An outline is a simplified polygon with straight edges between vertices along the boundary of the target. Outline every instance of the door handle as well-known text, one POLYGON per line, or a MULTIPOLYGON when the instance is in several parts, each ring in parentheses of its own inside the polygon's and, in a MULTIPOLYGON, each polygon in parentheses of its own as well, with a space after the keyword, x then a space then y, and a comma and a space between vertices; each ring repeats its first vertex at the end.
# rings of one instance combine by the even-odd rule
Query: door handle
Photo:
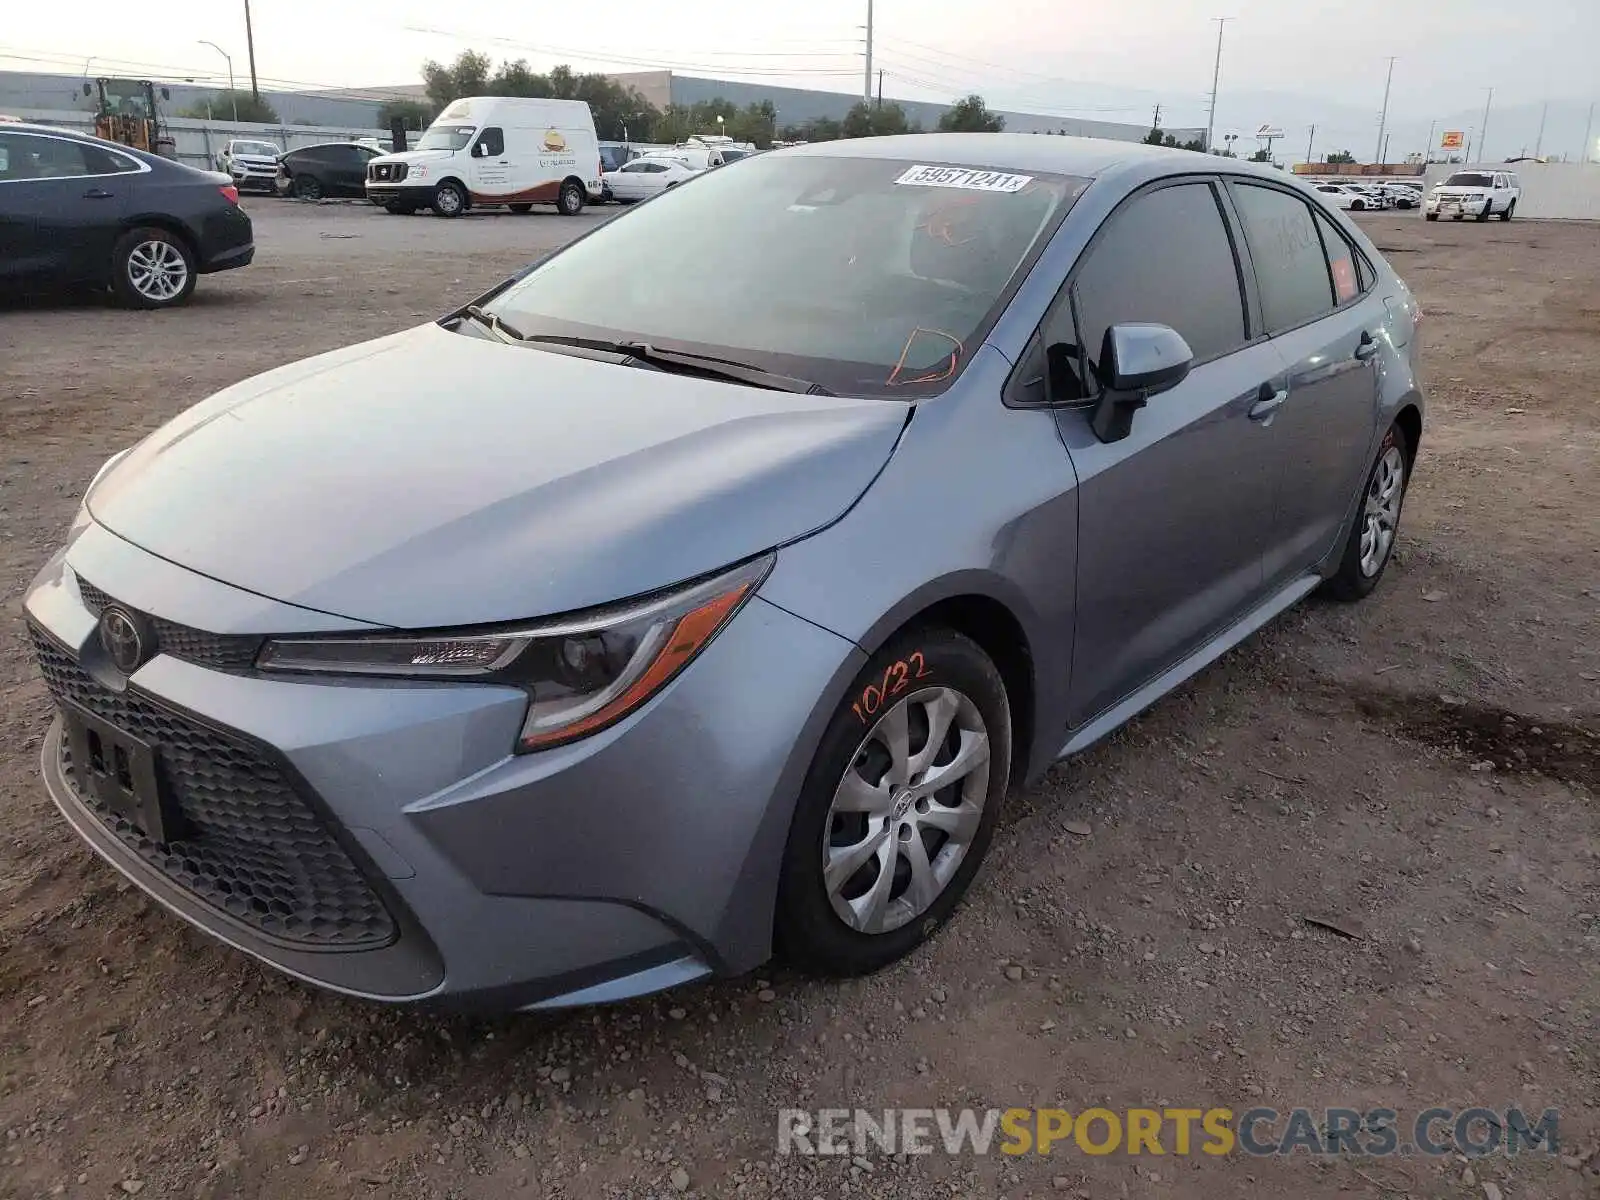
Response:
POLYGON ((97 187, 92 187, 83 194, 84 198, 93 199, 105 199, 114 198, 114 193, 97 187))
POLYGON ((1254 421, 1264 421, 1270 418, 1287 400, 1289 393, 1288 388, 1277 389, 1270 383, 1263 383, 1258 394, 1258 398, 1248 411, 1248 417, 1254 421))
POLYGON ((1359 361, 1371 360, 1379 351, 1379 344, 1368 331, 1363 331, 1353 356, 1359 361))

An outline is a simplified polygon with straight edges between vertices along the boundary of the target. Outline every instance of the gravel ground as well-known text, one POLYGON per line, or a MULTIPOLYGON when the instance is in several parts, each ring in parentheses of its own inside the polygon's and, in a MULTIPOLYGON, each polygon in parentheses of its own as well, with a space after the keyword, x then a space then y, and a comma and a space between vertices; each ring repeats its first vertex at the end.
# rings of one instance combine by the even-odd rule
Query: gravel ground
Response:
POLYGON ((192 932, 131 889, 70 836, 37 782, 37 754, 50 714, 18 621, 22 588, 62 534, 83 486, 103 458, 220 387, 283 362, 425 320, 607 215, 402 219, 357 206, 251 200, 262 252, 251 269, 203 280, 189 309, 142 315, 89 303, 0 307, 0 813, 0 1195, 259 1197, 1033 1196, 1572 1197, 1600 1194, 1600 815, 1600 448, 1592 382, 1600 370, 1600 237, 1592 224, 1431 225, 1399 213, 1363 219, 1423 302, 1430 421, 1396 560, 1380 591, 1362 606, 1307 603, 1101 746, 1011 798, 987 869, 957 921, 912 959, 869 979, 828 985, 771 970, 600 1011, 482 1022, 377 1010, 297 986, 192 932), (1411 1116, 1432 1105, 1561 1110, 1561 1156, 1320 1161, 1106 1155, 780 1158, 774 1133, 780 1107, 1389 1106, 1411 1116))

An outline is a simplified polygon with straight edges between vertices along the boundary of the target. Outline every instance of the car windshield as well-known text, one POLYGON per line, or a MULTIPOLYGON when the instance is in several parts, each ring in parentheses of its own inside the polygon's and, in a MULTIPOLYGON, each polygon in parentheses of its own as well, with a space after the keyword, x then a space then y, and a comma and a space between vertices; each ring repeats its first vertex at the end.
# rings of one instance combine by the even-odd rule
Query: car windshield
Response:
POLYGON ((749 152, 744 150, 734 149, 723 149, 721 152, 724 162, 729 162, 736 161, 747 156, 749 152))
POLYGON ((262 142, 240 141, 231 144, 234 154, 268 157, 276 157, 279 152, 277 147, 271 144, 262 142))
POLYGON ((469 125, 443 125, 435 124, 425 131, 414 148, 421 150, 444 150, 457 151, 466 147, 471 139, 476 127, 469 125))
POLYGON ((1490 175, 1478 173, 1458 172, 1450 176, 1445 182, 1445 186, 1450 186, 1484 188, 1493 188, 1493 181, 1490 175))
POLYGON ((1068 176, 928 165, 885 159, 772 154, 756 156, 738 172, 711 171, 655 198, 550 258, 485 306, 525 335, 551 334, 628 341, 728 358, 819 383, 835 393, 884 396, 925 395, 944 389, 983 339, 1021 276, 1088 181, 1068 176), (759 247, 759 253, 728 254, 729 246, 759 247))

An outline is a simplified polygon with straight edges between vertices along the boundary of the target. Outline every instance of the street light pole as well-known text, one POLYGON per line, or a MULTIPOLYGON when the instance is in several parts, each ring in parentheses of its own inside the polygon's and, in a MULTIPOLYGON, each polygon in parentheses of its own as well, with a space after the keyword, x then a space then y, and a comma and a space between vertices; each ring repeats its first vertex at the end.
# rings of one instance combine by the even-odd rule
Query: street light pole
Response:
POLYGON ((257 79, 253 40, 253 33, 249 0, 244 0, 244 10, 252 92, 252 97, 258 106, 260 99, 257 79))
POLYGON ((1396 58, 1392 56, 1388 59, 1389 63, 1379 127, 1375 157, 1382 161, 1384 148, 1387 113, 1391 91, 1393 69, 1396 58))
POLYGON ((234 123, 238 123, 237 102, 237 91, 235 85, 231 56, 216 43, 202 39, 198 42, 214 49, 225 58, 228 68, 230 98, 232 102, 234 123))
POLYGON ((1487 129, 1494 91, 1492 86, 1487 89, 1488 93, 1485 106, 1483 120, 1480 126, 1478 136, 1478 151, 1479 161, 1484 161, 1486 157, 1487 129))
POLYGON ((1542 157, 1542 145, 1549 103, 1545 102, 1542 108, 1540 121, 1536 140, 1535 155, 1536 159, 1542 157))
POLYGON ((1210 154, 1214 133, 1214 123, 1220 74, 1220 64, 1222 53, 1223 35, 1226 22, 1234 18, 1223 17, 1214 19, 1219 25, 1214 69, 1213 84, 1211 93, 1206 136, 1205 152, 1210 154))
POLYGON ((873 0, 867 0, 867 17, 865 47, 865 63, 863 101, 870 109, 872 103, 873 73, 873 0))

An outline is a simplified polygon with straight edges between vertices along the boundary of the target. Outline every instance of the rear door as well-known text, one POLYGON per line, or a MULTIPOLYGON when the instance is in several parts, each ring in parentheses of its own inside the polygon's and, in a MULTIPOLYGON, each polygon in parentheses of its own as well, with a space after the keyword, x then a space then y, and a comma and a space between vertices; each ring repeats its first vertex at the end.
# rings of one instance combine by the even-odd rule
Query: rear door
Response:
POLYGON ((1287 373, 1287 397, 1271 420, 1278 477, 1277 510, 1265 561, 1269 587, 1308 571, 1334 547, 1364 470, 1376 430, 1378 339, 1385 337, 1386 307, 1374 292, 1375 272, 1325 209, 1295 191, 1269 183, 1233 179, 1229 188, 1243 233, 1264 323, 1287 373))
POLYGON ((0 188, 8 194, 0 202, 0 221, 11 227, 10 213, 18 214, 11 234, 0 233, 19 253, 11 269, 16 275, 68 282, 103 280, 109 272, 111 251, 121 231, 121 220, 129 205, 133 181, 146 170, 136 159, 89 143, 44 134, 7 133, 0 136, 5 142, 7 165, 0 188))
POLYGON ((370 155, 361 148, 353 145, 330 145, 327 149, 328 176, 326 181, 330 190, 348 195, 364 192, 365 165, 370 155))
POLYGON ((1217 182, 1189 177, 1137 192, 1113 213, 1074 269, 1069 291, 1047 320, 1042 343, 1065 348, 1054 373, 1058 399, 1082 396, 1082 407, 1057 409, 1058 425, 1078 476, 1079 539, 1074 660, 1071 687, 1072 725, 1077 727, 1147 683, 1245 613, 1263 594, 1262 558, 1271 525, 1275 484, 1270 439, 1249 414, 1264 396, 1275 395, 1282 369, 1277 354, 1253 327, 1217 182), (1102 444, 1089 424, 1100 389, 1095 372, 1107 328, 1124 321, 1168 324, 1186 339, 1196 359, 1188 378, 1138 411, 1127 439, 1102 444))

